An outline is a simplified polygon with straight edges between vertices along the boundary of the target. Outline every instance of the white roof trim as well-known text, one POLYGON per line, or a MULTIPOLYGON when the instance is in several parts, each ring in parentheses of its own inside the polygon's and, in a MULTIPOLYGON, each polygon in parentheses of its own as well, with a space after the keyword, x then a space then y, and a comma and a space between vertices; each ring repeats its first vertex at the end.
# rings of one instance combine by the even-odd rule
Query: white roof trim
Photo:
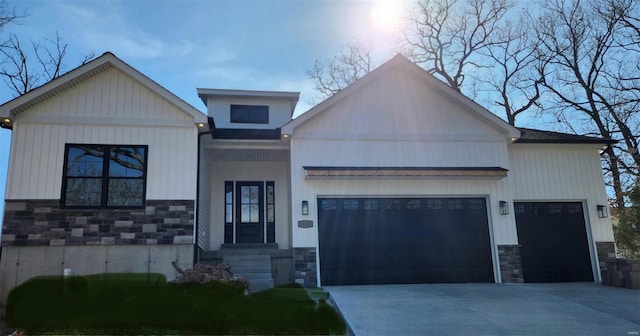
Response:
POLYGON ((9 118, 14 119, 17 114, 78 84, 113 67, 117 68, 153 92, 161 96, 187 114, 193 117, 195 123, 207 123, 207 116, 197 109, 137 70, 118 58, 109 51, 99 57, 43 85, 1 105, 0 106, 0 116, 4 118, 9 118))
POLYGON ((212 97, 223 98, 253 98, 266 99, 285 100, 290 101, 291 109, 291 113, 292 115, 299 100, 300 92, 284 91, 268 91, 246 90, 215 89, 197 88, 198 95, 206 106, 208 106, 208 98, 212 97))
POLYGON ((265 91, 243 90, 215 89, 197 88, 198 95, 230 97, 240 97, 245 98, 249 97, 272 98, 282 98, 290 100, 298 100, 299 98, 300 92, 281 91, 265 91))
POLYGON ((351 85, 335 94, 288 123, 284 125, 281 129, 282 134, 293 134, 294 130, 323 111, 336 104, 364 86, 382 76, 391 69, 401 66, 412 74, 425 81, 431 86, 446 97, 469 112, 475 117, 499 130, 509 138, 520 138, 521 134, 519 130, 467 97, 451 88, 426 71, 404 57, 405 56, 397 55, 389 61, 382 65, 351 85))

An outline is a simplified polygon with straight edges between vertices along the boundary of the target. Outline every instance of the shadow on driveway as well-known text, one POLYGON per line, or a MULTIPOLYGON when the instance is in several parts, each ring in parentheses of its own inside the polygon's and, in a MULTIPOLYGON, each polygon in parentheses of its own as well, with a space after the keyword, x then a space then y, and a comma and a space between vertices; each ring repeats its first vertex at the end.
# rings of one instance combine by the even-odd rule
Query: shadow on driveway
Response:
POLYGON ((640 331, 640 290, 609 287, 591 283, 563 283, 559 284, 431 284, 409 285, 333 286, 325 287, 356 336, 379 335, 605 335, 638 336, 640 331))

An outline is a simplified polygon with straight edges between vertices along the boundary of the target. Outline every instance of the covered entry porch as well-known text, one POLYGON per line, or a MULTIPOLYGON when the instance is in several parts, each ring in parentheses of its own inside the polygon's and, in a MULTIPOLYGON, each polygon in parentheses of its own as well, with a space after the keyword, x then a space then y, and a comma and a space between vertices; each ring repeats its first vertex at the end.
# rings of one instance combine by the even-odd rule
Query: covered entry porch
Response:
POLYGON ((219 139, 208 137, 202 139, 200 144, 199 201, 198 215, 197 262, 216 264, 222 262, 228 262, 235 274, 260 280, 258 285, 278 285, 293 282, 293 262, 290 244, 290 179, 289 148, 287 143, 278 139, 249 140, 245 139, 219 139))

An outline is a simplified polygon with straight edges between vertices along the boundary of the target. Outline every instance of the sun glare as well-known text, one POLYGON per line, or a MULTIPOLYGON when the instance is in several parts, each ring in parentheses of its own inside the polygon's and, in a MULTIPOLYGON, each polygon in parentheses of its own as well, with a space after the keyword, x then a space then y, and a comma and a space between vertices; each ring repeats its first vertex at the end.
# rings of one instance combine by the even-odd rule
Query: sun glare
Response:
POLYGON ((371 21, 376 28, 383 32, 392 32, 396 31, 400 28, 403 0, 375 0, 371 12, 371 21))

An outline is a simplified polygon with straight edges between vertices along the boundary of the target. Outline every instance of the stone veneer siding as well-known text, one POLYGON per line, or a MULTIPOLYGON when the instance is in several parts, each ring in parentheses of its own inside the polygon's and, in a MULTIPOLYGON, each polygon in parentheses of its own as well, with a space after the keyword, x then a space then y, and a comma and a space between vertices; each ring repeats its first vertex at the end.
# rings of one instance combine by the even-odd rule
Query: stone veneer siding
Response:
POLYGON ((6 200, 2 236, 2 246, 30 246, 125 245, 184 244, 193 244, 194 200, 147 200, 145 208, 137 209, 70 209, 60 208, 60 200, 6 200))
POLYGON ((316 248, 294 248, 294 256, 295 282, 307 288, 317 287, 317 275, 316 248))
POLYGON ((519 245, 498 245, 498 253, 500 270, 501 278, 503 283, 524 283, 521 260, 520 249, 519 245))
POLYGON ((604 284, 609 285, 611 282, 612 272, 615 271, 611 268, 611 264, 606 262, 606 260, 613 259, 617 257, 615 249, 615 242, 596 242, 596 250, 600 271, 601 279, 604 284))
POLYGON ((616 259, 615 242, 596 242, 596 247, 599 264, 601 271, 607 268, 606 263, 603 261, 606 259, 612 258, 616 259))

